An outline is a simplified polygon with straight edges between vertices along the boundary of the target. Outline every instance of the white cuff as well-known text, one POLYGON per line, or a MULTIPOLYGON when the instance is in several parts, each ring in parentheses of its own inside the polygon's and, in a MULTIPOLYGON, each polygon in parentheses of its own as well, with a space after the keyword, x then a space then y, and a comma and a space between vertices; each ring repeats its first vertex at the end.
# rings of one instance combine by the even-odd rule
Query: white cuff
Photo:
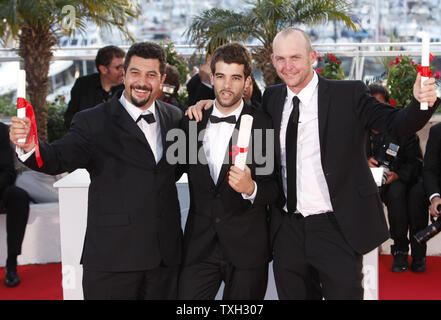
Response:
POLYGON ((23 149, 18 147, 16 147, 16 153, 20 161, 25 162, 29 157, 33 155, 35 151, 35 147, 30 151, 27 153, 25 153, 23 149))
POLYGON ((255 187, 253 193, 250 195, 244 194, 246 193, 241 193, 242 197, 244 198, 242 199, 249 200, 253 203, 253 202, 255 199, 257 192, 257 185, 255 181, 253 180, 254 185, 255 187))
POLYGON ((440 197, 440 194, 439 193, 435 193, 433 194, 429 197, 429 201, 431 202, 433 198, 437 196, 440 197))

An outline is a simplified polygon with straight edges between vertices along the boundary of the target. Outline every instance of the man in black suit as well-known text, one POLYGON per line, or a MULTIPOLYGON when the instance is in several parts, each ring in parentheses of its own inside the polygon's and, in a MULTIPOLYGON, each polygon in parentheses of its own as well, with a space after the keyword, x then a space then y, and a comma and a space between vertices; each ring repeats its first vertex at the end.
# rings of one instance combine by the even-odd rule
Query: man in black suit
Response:
POLYGON ((85 299, 176 299, 178 269, 181 259, 182 232, 180 222, 180 210, 175 181, 175 167, 168 163, 165 156, 170 143, 166 141, 166 134, 169 129, 178 127, 182 118, 182 112, 175 107, 155 99, 165 78, 166 55, 162 47, 149 41, 132 45, 127 54, 124 64, 124 77, 125 89, 110 101, 78 113, 74 117, 71 128, 65 136, 51 144, 40 142, 40 151, 44 165, 38 169, 32 150, 35 142, 26 144, 18 143, 18 139, 27 136, 29 129, 29 119, 12 118, 10 139, 27 153, 21 157, 30 168, 50 174, 55 174, 80 168, 86 168, 90 174, 87 227, 82 257, 83 271, 83 289, 85 299))
POLYGON ((252 133, 252 144, 255 152, 248 151, 251 161, 243 171, 232 165, 232 155, 229 151, 235 143, 234 129, 238 129, 242 114, 250 114, 254 118, 252 129, 258 131, 263 131, 262 136, 266 137, 267 129, 271 129, 271 120, 254 106, 244 102, 243 95, 245 88, 251 81, 251 56, 247 49, 238 43, 232 43, 216 48, 211 61, 211 80, 215 91, 216 99, 212 108, 204 112, 204 120, 197 124, 193 121, 185 120, 183 127, 190 139, 193 125, 198 137, 198 152, 200 159, 194 163, 188 161, 188 174, 190 193, 190 208, 184 234, 184 246, 183 267, 180 275, 179 288, 179 299, 214 299, 222 282, 225 281, 223 299, 263 299, 266 289, 270 255, 266 206, 277 199, 279 192, 277 183, 273 176, 273 160, 265 150, 266 141, 258 140, 252 133), (266 155, 268 159, 266 163, 256 161, 256 149, 259 156, 266 155), (258 173, 265 166, 265 170, 258 173))
POLYGON ((427 226, 428 220, 428 210, 432 217, 439 217, 440 213, 438 207, 441 203, 441 123, 431 126, 424 156, 423 176, 423 180, 418 182, 411 190, 409 194, 408 201, 409 212, 411 220, 409 233, 411 238, 411 250, 412 258, 411 271, 418 273, 426 271, 426 253, 427 247, 426 243, 420 244, 413 237, 416 233, 422 230, 427 226))
POLYGON ((377 247, 389 237, 379 194, 366 160, 366 138, 370 129, 396 136, 410 135, 420 129, 430 118, 435 108, 420 112, 419 102, 426 100, 431 108, 437 100, 434 79, 426 80, 424 88, 420 87, 421 78, 418 74, 414 87, 414 98, 407 108, 399 110, 381 103, 369 94, 366 86, 361 81, 333 81, 317 76, 312 67, 317 53, 312 49, 310 41, 305 31, 295 28, 289 28, 280 32, 274 39, 272 60, 279 76, 285 83, 267 88, 263 97, 263 107, 272 117, 276 140, 275 148, 277 169, 284 190, 282 199, 277 206, 273 206, 271 218, 271 235, 273 246, 275 278, 279 299, 310 299, 323 297, 327 299, 363 299, 362 276, 362 255, 377 247))
POLYGON ((16 178, 16 173, 14 165, 14 152, 11 147, 8 132, 8 128, 6 124, 0 122, 0 214, 6 213, 7 255, 5 275, 4 282, 7 287, 14 287, 20 284, 20 279, 17 270, 17 256, 21 253, 21 249, 29 213, 29 209, 30 197, 26 191, 14 185, 16 178))
POLYGON ((72 119, 77 112, 93 107, 101 103, 109 101, 115 93, 125 88, 122 83, 124 69, 123 67, 125 52, 118 47, 110 45, 99 49, 95 60, 95 64, 98 72, 78 78, 71 90, 71 98, 64 116, 66 129, 70 127, 72 119))

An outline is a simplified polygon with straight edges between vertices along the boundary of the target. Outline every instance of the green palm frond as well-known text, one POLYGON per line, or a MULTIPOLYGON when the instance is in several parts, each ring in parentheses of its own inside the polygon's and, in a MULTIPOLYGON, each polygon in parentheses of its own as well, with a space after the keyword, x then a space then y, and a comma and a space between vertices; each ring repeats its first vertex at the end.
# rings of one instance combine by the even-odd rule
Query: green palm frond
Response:
POLYGON ((214 8, 205 11, 199 16, 194 17, 192 24, 189 27, 184 35, 188 37, 191 43, 195 43, 200 46, 206 46, 210 43, 222 43, 226 41, 245 41, 249 36, 250 26, 249 28, 250 19, 245 15, 228 10, 214 8))
POLYGON ((251 38, 256 39, 266 48, 271 47, 271 43, 276 34, 285 27, 297 24, 307 24, 312 25, 325 23, 331 20, 342 21, 348 28, 352 28, 355 32, 357 28, 350 17, 351 13, 350 8, 351 1, 347 0, 255 0, 246 2, 252 7, 239 13, 230 10, 216 9, 211 9, 204 11, 198 16, 194 17, 193 22, 189 27, 185 34, 190 42, 203 46, 213 39, 217 39, 221 38, 231 40, 244 41, 251 38))

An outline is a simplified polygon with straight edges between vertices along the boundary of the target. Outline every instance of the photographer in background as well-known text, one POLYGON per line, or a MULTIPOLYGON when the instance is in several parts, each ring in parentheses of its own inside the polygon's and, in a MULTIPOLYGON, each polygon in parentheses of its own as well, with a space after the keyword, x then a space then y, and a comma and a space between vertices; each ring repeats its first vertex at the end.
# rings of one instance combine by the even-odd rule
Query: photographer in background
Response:
POLYGON ((439 217, 440 213, 437 208, 441 203, 441 189, 441 124, 436 124, 430 128, 424 159, 423 180, 418 182, 412 189, 409 195, 408 202, 409 212, 413 218, 413 224, 410 230, 410 234, 412 238, 411 245, 413 245, 412 250, 413 266, 412 271, 417 272, 422 272, 426 270, 426 252, 427 248, 426 243, 419 244, 412 236, 422 230, 428 225, 428 210, 432 217, 439 217))
MULTIPOLYGON (((407 201, 408 192, 418 179, 421 174, 422 164, 422 152, 419 143, 419 137, 415 134, 409 137, 390 137, 374 131, 370 133, 367 149, 368 162, 370 167, 377 167, 381 166, 385 168, 383 181, 383 185, 380 188, 380 195, 387 208, 391 237, 395 243, 391 246, 391 252, 393 256, 392 272, 402 272, 407 270, 409 265, 408 256, 409 240, 407 236, 409 228, 412 224, 413 220, 408 212, 407 201)), ((386 89, 380 85, 373 84, 369 86, 370 93, 383 103, 389 103, 389 95, 386 89)), ((412 255, 414 250, 412 245, 412 255)))
POLYGON ((164 82, 161 86, 161 91, 159 99, 165 102, 173 105, 179 108, 184 112, 187 110, 187 106, 179 102, 176 98, 178 91, 180 88, 180 75, 178 70, 174 65, 167 64, 165 72, 166 78, 164 82))

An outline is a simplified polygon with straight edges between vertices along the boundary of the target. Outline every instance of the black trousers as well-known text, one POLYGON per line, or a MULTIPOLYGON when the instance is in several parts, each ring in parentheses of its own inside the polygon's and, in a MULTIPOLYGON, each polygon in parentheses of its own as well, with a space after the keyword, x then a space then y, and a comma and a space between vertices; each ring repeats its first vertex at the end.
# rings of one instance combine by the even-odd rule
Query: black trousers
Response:
POLYGON ((345 240, 337 224, 334 212, 303 217, 299 214, 285 214, 282 224, 275 237, 274 244, 274 274, 279 300, 297 300, 326 299, 363 299, 362 277, 362 256, 354 251, 345 240))
POLYGON ((420 245, 413 237, 415 234, 425 228, 428 224, 428 218, 429 216, 428 209, 430 205, 429 199, 429 195, 426 195, 422 181, 420 181, 412 187, 409 193, 408 200, 409 226, 409 230, 411 250, 411 254, 413 258, 423 258, 426 256, 427 244, 420 245))
POLYGON ((389 223, 391 237, 394 241, 394 245, 396 250, 407 252, 408 251, 409 243, 408 234, 410 222, 410 213, 408 209, 407 201, 408 185, 399 179, 390 184, 382 186, 380 189, 380 195, 387 208, 388 215, 387 215, 389 223))
POLYGON ((0 208, 0 213, 6 213, 6 221, 7 243, 8 257, 15 257, 21 254, 21 249, 29 214, 29 208, 30 198, 27 192, 20 188, 15 186, 10 186, 5 189, 1 195, 0 208))
POLYGON ((84 298, 86 300, 173 300, 177 298, 178 267, 174 266, 167 267, 162 265, 154 269, 142 271, 126 272, 106 272, 83 269, 83 277, 82 281, 84 298))
POLYGON ((226 259, 218 243, 208 258, 196 264, 185 266, 182 268, 179 279, 178 298, 185 300, 214 300, 223 280, 225 284, 223 295, 223 300, 262 300, 266 292, 268 277, 268 263, 264 263, 261 267, 246 269, 237 268, 230 262, 226 259))

